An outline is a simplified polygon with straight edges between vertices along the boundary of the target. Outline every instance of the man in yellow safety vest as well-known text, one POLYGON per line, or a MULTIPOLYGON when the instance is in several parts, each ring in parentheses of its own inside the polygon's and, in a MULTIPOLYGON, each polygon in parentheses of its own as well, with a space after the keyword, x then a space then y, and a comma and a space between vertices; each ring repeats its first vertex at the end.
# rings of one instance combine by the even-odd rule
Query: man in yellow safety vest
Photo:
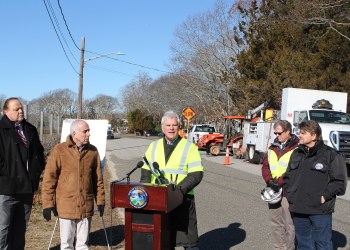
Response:
MULTIPOLYGON (((276 138, 269 148, 267 154, 264 158, 262 169, 262 176, 266 183, 273 191, 278 192, 282 188, 283 182, 283 177, 288 165, 293 150, 298 146, 299 138, 291 133, 291 124, 285 120, 279 120, 274 125, 274 133, 276 138)), ((288 207, 288 202, 283 194, 281 201, 274 204, 268 204, 270 222, 272 233, 272 241, 274 249, 295 249, 295 244, 294 242, 295 234, 293 222, 288 207)))
POLYGON ((163 181, 174 184, 180 189, 184 196, 183 203, 171 212, 169 216, 170 220, 171 236, 171 250, 176 246, 182 246, 188 250, 198 249, 198 240, 197 219, 195 206, 194 189, 202 180, 204 170, 199 152, 197 146, 188 140, 179 136, 179 118, 177 114, 172 111, 168 111, 162 116, 161 124, 164 137, 151 143, 145 154, 144 161, 145 163, 141 171, 141 183, 155 183, 159 182, 159 178, 154 173, 155 171, 153 167, 155 162, 159 164, 159 170, 162 174, 163 181))

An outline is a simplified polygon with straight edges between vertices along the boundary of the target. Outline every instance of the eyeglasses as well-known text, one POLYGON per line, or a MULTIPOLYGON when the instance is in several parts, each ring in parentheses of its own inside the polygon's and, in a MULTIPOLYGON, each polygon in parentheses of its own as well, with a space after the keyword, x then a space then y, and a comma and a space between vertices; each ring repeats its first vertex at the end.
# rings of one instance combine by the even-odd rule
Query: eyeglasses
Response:
POLYGON ((284 131, 282 132, 274 132, 275 135, 279 135, 279 137, 282 133, 286 132, 284 131))

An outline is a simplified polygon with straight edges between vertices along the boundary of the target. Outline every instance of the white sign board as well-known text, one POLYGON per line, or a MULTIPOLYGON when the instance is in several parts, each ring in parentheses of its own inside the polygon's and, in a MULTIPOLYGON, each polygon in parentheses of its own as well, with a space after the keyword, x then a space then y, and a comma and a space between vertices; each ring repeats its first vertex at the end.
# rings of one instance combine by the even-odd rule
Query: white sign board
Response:
MULTIPOLYGON (((100 157, 102 164, 103 165, 104 165, 104 161, 106 150, 107 136, 108 120, 83 120, 88 123, 90 130, 90 137, 89 139, 91 144, 97 147, 100 157)), ((66 137, 70 134, 70 129, 71 123, 76 119, 65 119, 64 121, 63 119, 61 138, 61 142, 65 142, 66 141, 66 137)))

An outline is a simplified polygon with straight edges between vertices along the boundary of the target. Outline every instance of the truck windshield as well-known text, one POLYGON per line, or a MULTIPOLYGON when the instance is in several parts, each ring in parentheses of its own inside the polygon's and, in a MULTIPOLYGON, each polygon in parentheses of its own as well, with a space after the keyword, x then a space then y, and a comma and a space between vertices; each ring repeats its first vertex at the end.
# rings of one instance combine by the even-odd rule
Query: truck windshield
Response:
POLYGON ((346 113, 336 111, 326 110, 313 110, 311 111, 310 112, 310 119, 322 123, 327 123, 346 124, 350 124, 350 115, 346 113))

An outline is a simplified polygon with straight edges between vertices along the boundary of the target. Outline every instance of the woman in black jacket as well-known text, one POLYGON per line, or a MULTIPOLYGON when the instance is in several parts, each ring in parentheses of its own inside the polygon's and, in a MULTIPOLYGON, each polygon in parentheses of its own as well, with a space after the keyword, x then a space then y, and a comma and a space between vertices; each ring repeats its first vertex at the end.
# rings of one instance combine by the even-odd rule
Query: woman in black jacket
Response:
POLYGON ((289 204, 289 209, 292 214, 293 221, 295 229, 297 244, 297 249, 333 249, 332 236, 332 215, 334 208, 337 195, 342 195, 345 193, 347 181, 347 175, 345 159, 341 156, 332 148, 324 144, 321 134, 321 128, 316 121, 311 120, 300 123, 299 127, 300 131, 300 145, 293 153, 284 177, 284 183, 283 187, 289 204))

